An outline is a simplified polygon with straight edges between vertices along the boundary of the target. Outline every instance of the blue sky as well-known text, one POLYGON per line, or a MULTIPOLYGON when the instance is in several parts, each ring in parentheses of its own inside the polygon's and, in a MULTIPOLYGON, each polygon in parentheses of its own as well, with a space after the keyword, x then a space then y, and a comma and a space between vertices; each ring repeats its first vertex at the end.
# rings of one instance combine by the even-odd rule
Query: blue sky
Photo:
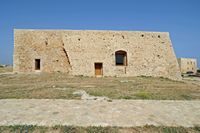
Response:
POLYGON ((191 57, 198 58, 200 67, 200 20, 200 0, 0 0, 0 64, 12 64, 13 46, 13 29, 63 29, 74 29, 107 30, 116 30, 151 31, 165 31, 170 32, 173 44, 177 57, 191 57))

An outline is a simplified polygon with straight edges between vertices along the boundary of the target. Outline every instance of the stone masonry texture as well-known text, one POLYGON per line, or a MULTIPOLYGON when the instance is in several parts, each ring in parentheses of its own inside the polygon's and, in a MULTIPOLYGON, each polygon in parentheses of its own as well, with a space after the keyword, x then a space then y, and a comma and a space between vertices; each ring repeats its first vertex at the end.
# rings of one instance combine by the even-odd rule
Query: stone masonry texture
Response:
POLYGON ((172 45, 168 32, 149 32, 127 31, 120 31, 74 30, 26 30, 14 29, 14 72, 36 72, 35 67, 35 59, 41 59, 41 72, 58 72, 69 73, 69 75, 95 76, 95 70, 94 63, 102 63, 103 68, 103 76, 115 76, 119 77, 138 76, 144 76, 163 77, 175 80, 181 80, 181 75, 177 60, 172 45), (121 50, 127 52, 127 66, 116 66, 115 59, 115 52, 121 50))
POLYGON ((193 72, 195 75, 197 71, 197 59, 191 58, 178 58, 178 61, 181 73, 184 73, 182 74, 189 72, 193 72))

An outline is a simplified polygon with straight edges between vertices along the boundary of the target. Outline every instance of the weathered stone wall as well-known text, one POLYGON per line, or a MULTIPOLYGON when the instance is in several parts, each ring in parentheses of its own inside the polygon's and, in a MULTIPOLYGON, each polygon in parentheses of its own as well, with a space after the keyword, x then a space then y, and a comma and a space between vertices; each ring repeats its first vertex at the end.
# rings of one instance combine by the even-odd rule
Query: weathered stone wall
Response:
POLYGON ((71 68, 66 52, 63 45, 61 33, 57 31, 53 32, 39 32, 28 30, 15 30, 14 49, 14 72, 34 72, 35 70, 35 59, 41 59, 41 71, 46 72, 53 72, 57 71, 64 72, 69 72, 71 68))
POLYGON ((185 73, 190 72, 196 73, 197 71, 197 60, 192 58, 178 58, 179 68, 180 66, 181 73, 185 73))
POLYGON ((149 76, 157 76, 164 77, 172 79, 181 79, 180 72, 176 58, 170 39, 169 34, 164 32, 143 32, 121 31, 104 31, 74 30, 15 30, 14 59, 14 72, 34 72, 34 61, 37 57, 41 59, 42 66, 41 71, 46 72, 52 72, 56 71, 67 72, 70 74, 74 75, 95 76, 95 72, 94 63, 99 62, 103 63, 103 76, 138 76, 142 75, 149 76), (119 50, 123 50, 127 52, 127 56, 128 66, 116 66, 115 61, 115 52, 119 50))

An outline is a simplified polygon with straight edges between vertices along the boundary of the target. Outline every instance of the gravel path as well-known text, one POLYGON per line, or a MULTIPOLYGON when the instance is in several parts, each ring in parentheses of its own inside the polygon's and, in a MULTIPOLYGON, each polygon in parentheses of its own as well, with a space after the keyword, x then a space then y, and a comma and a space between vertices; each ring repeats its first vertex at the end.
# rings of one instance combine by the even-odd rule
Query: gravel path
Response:
POLYGON ((200 101, 165 101, 143 100, 114 100, 111 102, 106 101, 84 100, 65 100, 59 99, 55 100, 45 99, 18 99, 20 100, 12 99, 2 99, 0 102, 0 125, 13 125, 17 124, 38 125, 48 126, 59 125, 89 126, 117 126, 124 127, 143 126, 147 124, 156 126, 160 125, 169 126, 178 126, 191 127, 196 125, 200 125, 200 101))

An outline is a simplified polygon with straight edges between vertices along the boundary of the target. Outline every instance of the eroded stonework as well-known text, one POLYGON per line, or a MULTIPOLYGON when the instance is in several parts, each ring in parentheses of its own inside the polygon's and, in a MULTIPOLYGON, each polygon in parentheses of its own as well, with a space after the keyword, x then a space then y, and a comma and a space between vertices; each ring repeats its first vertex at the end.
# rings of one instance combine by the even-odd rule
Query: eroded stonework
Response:
POLYGON ((35 59, 41 59, 41 65, 40 72, 65 72, 72 75, 95 76, 96 71, 95 68, 95 63, 102 63, 102 76, 117 76, 121 77, 126 76, 138 76, 145 75, 143 76, 163 77, 176 80, 180 80, 181 76, 177 60, 170 40, 169 33, 163 32, 144 32, 122 31, 110 31, 76 30, 14 30, 14 72, 35 72, 35 59), (127 54, 127 65, 116 65, 115 51, 125 51, 127 54))

